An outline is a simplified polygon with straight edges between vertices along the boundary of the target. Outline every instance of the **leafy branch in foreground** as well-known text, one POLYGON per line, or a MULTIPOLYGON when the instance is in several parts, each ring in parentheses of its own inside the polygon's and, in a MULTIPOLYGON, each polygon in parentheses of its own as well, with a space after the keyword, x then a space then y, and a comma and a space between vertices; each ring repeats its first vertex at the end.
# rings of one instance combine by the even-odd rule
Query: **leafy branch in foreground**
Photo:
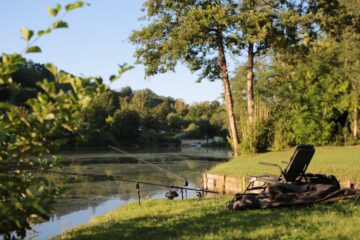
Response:
MULTIPOLYGON (((25 106, 18 106, 11 104, 1 104, 0 111, 2 112, 0 126, 0 179, 0 234, 5 234, 5 238, 9 238, 12 231, 16 231, 17 235, 21 237, 25 236, 26 230, 31 227, 31 222, 38 217, 45 218, 49 213, 54 199, 59 193, 59 188, 45 178, 28 171, 34 169, 44 171, 56 165, 56 157, 54 152, 66 139, 69 134, 80 134, 87 127, 82 125, 80 113, 81 109, 85 108, 95 96, 107 88, 97 79, 85 79, 76 77, 69 74, 57 71, 55 66, 48 64, 49 68, 54 76, 55 81, 51 82, 45 80, 37 84, 40 89, 36 97, 28 99, 25 106), (66 84, 72 88, 65 92, 61 87, 66 84)), ((26 60, 18 55, 11 55, 11 59, 20 63, 26 60)), ((15 69, 15 65, 1 63, 0 69, 7 66, 15 69)), ((0 76, 4 79, 10 79, 5 75, 0 76)))
POLYGON ((48 7, 48 12, 54 20, 47 28, 37 31, 36 35, 34 34, 34 30, 31 30, 25 27, 22 28, 21 31, 23 39, 27 42, 26 47, 21 53, 37 53, 41 52, 41 48, 38 46, 34 46, 34 43, 38 41, 42 37, 47 34, 51 33, 53 30, 63 28, 68 28, 69 26, 67 22, 63 21, 64 17, 71 11, 85 6, 89 6, 91 4, 81 1, 76 1, 76 2, 65 5, 64 11, 62 5, 58 4, 53 8, 48 7), (61 16, 58 14, 62 12, 61 16))
MULTIPOLYGON (((56 165, 56 157, 53 152, 65 142, 69 134, 80 134, 85 127, 80 120, 80 111, 88 105, 94 97, 106 89, 100 78, 80 78, 60 71, 53 64, 46 64, 47 68, 55 81, 44 80, 37 83, 39 90, 36 96, 29 98, 22 107, 6 101, 0 102, 0 225, 0 232, 5 239, 25 237, 27 229, 31 229, 31 224, 38 218, 47 218, 51 211, 51 204, 59 193, 60 189, 42 175, 36 174, 28 170, 38 170, 45 171, 56 165)), ((24 57, 19 54, 3 54, 0 58, 0 88, 18 89, 20 84, 13 82, 12 75, 17 72, 26 61, 24 57)), ((67 23, 59 19, 53 22, 49 28, 38 32, 36 38, 33 30, 22 28, 21 32, 24 40, 28 43, 24 53, 41 51, 40 47, 33 45, 39 38, 57 28, 68 27, 67 23)), ((65 13, 88 4, 81 1, 65 6, 65 13)), ((62 8, 59 4, 49 10, 50 15, 55 18, 62 8)))

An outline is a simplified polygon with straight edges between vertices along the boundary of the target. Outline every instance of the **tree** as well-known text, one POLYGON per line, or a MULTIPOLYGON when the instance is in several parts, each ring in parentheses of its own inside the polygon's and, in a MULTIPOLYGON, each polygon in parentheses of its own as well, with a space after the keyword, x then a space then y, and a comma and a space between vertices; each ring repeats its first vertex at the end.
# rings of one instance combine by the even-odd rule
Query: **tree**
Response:
POLYGON ((85 141, 80 141, 74 140, 76 144, 70 143, 71 145, 68 147, 73 147, 73 145, 90 146, 92 147, 97 146, 106 146, 114 143, 113 133, 110 129, 110 125, 107 121, 108 118, 113 116, 115 111, 119 108, 117 93, 111 90, 107 90, 97 95, 85 109, 83 109, 81 114, 83 123, 87 125, 89 130, 85 134, 86 138, 85 141))
POLYGON ((54 81, 52 74, 48 71, 44 65, 42 64, 35 63, 31 61, 27 61, 20 65, 18 70, 12 74, 11 73, 11 78, 14 83, 17 83, 11 89, 10 86, 3 86, 0 90, 0 101, 5 101, 20 106, 25 106, 26 100, 32 98, 36 96, 37 92, 42 91, 36 84, 44 79, 48 79, 50 82, 54 81))
POLYGON ((344 32, 341 37, 340 41, 334 42, 337 47, 338 52, 342 60, 343 72, 345 78, 350 81, 349 111, 352 115, 351 119, 352 125, 353 140, 356 143, 359 137, 359 119, 360 85, 360 63, 359 65, 360 57, 360 51, 359 47, 360 37, 360 5, 359 1, 353 0, 341 1, 345 6, 348 12, 347 19, 348 20, 347 25, 343 30, 344 32))
POLYGON ((258 74, 258 78, 263 78, 259 82, 264 80, 268 83, 258 87, 262 92, 261 100, 267 104, 274 127, 274 137, 273 146, 277 149, 282 147, 306 142, 321 145, 332 143, 342 144, 351 142, 349 135, 349 120, 351 120, 352 100, 353 93, 352 80, 349 76, 343 72, 349 69, 344 69, 344 63, 345 59, 342 55, 345 46, 341 42, 337 43, 335 39, 331 37, 327 37, 309 49, 307 56, 302 59, 298 59, 290 64, 283 64, 288 59, 292 57, 288 55, 275 56, 267 73, 258 74))
POLYGON ((176 99, 174 105, 174 106, 176 113, 183 117, 188 113, 188 107, 184 101, 180 99, 176 99))
POLYGON ((167 115, 167 122, 171 130, 175 131, 179 131, 183 128, 184 124, 184 120, 183 120, 182 116, 177 113, 174 113, 172 112, 167 115))
POLYGON ((146 68, 145 72, 147 76, 165 72, 170 70, 174 71, 175 67, 178 62, 185 62, 190 70, 199 72, 199 80, 206 78, 210 80, 222 78, 224 89, 224 95, 228 119, 229 129, 233 149, 235 154, 237 154, 238 138, 237 128, 233 111, 233 102, 230 87, 226 57, 226 49, 230 47, 235 42, 232 31, 234 27, 235 5, 233 1, 204 1, 188 0, 184 1, 164 0, 147 0, 144 5, 147 12, 147 19, 150 23, 140 30, 134 31, 129 40, 139 46, 135 54, 139 63, 145 64, 146 68))
POLYGON ((137 143, 138 138, 139 136, 140 118, 139 114, 135 111, 134 111, 126 109, 121 111, 119 109, 115 112, 111 126, 112 135, 114 136, 115 140, 123 146, 131 146, 137 143))
POLYGON ((239 2, 239 10, 235 30, 238 36, 236 46, 247 51, 247 77, 246 92, 248 119, 250 123, 254 122, 255 103, 254 96, 254 58, 266 53, 270 49, 276 52, 281 53, 287 52, 293 54, 293 58, 306 52, 307 47, 313 44, 323 29, 330 30, 335 18, 338 14, 340 6, 337 0, 325 1, 295 1, 271 0, 267 1, 261 0, 244 0, 239 2))
POLYGON ((133 95, 133 91, 130 86, 128 86, 121 88, 121 90, 119 92, 119 97, 132 97, 133 95))

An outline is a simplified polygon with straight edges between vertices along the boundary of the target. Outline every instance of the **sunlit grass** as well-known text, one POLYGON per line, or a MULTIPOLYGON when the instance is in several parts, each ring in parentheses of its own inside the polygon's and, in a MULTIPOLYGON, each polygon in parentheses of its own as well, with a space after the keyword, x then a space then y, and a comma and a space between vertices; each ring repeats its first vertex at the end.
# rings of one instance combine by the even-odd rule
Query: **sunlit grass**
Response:
POLYGON ((287 208, 268 210, 230 211, 224 208, 225 203, 229 198, 175 201, 163 200, 147 200, 140 206, 135 203, 129 204, 103 216, 94 218, 90 223, 80 226, 56 238, 59 239, 356 239, 360 234, 360 203, 353 201, 341 202, 331 205, 315 205, 311 207, 297 208, 287 208))
MULTIPOLYGON (((320 173, 328 175, 335 175, 338 179, 360 181, 360 146, 347 146, 345 147, 316 147, 316 151, 307 171, 313 173, 320 173)), ((286 165, 280 161, 288 161, 295 150, 293 149, 286 151, 274 152, 252 155, 243 155, 228 162, 216 166, 210 170, 210 173, 229 176, 242 177, 247 174, 252 175, 258 175, 268 173, 279 174, 279 170, 277 168, 266 166, 259 164, 261 161, 277 163, 285 167, 286 165)))

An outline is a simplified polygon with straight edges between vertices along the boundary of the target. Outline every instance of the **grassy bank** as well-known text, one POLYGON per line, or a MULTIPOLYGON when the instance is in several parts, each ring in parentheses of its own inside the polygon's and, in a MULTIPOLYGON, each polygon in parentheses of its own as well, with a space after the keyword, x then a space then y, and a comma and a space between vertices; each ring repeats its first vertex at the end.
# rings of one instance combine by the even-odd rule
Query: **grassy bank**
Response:
MULTIPOLYGON (((360 146, 347 146, 345 147, 316 147, 316 151, 307 171, 313 173, 321 173, 329 175, 334 175, 339 179, 345 180, 349 179, 360 183, 360 146)), ((288 161, 295 150, 291 149, 292 150, 277 152, 271 152, 262 154, 250 155, 243 155, 228 162, 221 164, 210 170, 210 173, 229 176, 242 177, 247 174, 256 175, 267 173, 279 174, 279 170, 275 167, 271 167, 259 164, 261 161, 277 163, 285 167, 286 165, 280 161, 288 161)))
POLYGON ((356 239, 360 234, 360 202, 341 202, 331 205, 316 205, 304 208, 289 208, 266 210, 231 211, 224 209, 224 205, 228 198, 215 199, 174 201, 164 200, 150 200, 143 202, 141 207, 135 203, 129 204, 105 215, 92 219, 90 223, 77 227, 55 239, 356 239))

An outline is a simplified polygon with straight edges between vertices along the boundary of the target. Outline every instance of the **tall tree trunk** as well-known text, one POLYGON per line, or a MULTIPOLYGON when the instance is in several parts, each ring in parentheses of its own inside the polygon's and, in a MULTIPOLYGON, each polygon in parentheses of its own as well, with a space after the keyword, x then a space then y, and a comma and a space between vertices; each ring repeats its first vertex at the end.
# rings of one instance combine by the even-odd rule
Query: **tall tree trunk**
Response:
POLYGON ((254 66, 254 44, 249 42, 248 47, 248 55, 247 74, 247 103, 248 119, 250 123, 254 122, 254 103, 253 84, 254 74, 253 70, 254 66))
POLYGON ((224 48, 222 32, 218 30, 217 34, 218 56, 218 63, 221 70, 221 76, 223 83, 224 89, 224 93, 226 109, 229 123, 230 131, 229 131, 232 142, 232 146, 234 154, 236 157, 238 154, 238 146, 239 142, 236 123, 233 110, 233 101, 228 74, 227 64, 225 56, 225 52, 224 48))
MULTIPOLYGON (((358 114, 359 98, 359 77, 357 76, 355 76, 355 78, 352 84, 353 85, 354 97, 353 103, 354 107, 353 124, 353 137, 355 142, 357 141, 358 137, 358 129, 359 131, 358 124, 358 120, 359 112, 358 114)), ((359 69, 359 60, 356 60, 356 68, 359 69)))
POLYGON ((358 137, 358 110, 356 105, 354 109, 353 124, 353 135, 354 141, 357 141, 358 137))

